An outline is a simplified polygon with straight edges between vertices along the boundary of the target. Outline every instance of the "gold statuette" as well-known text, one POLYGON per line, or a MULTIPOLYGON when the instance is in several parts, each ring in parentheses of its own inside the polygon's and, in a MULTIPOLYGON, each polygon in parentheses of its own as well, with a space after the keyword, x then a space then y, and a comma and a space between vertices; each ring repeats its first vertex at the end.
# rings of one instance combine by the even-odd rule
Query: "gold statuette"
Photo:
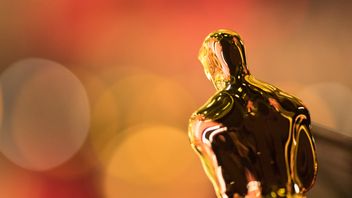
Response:
POLYGON ((237 33, 227 30, 219 30, 207 36, 200 50, 199 59, 203 65, 207 77, 214 85, 217 91, 209 100, 192 115, 189 124, 189 137, 192 146, 200 158, 207 175, 211 181, 219 198, 248 197, 305 197, 305 193, 312 187, 315 181, 317 172, 317 160, 314 140, 310 131, 310 118, 308 110, 299 99, 271 85, 255 79, 250 73, 247 67, 244 46, 240 37, 237 33))

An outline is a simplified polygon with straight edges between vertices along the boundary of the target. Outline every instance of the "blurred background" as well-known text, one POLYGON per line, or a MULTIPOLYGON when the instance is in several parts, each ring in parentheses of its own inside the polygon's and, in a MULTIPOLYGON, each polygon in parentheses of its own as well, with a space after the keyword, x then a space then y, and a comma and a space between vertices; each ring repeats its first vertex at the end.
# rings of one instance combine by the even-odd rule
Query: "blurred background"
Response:
POLYGON ((252 0, 243 1, 231 0, 206 1, 200 0, 72 0, 1 0, 0 5, 0 170, 0 196, 4 198, 159 198, 164 197, 215 198, 212 187, 202 169, 200 162, 190 146, 187 137, 187 125, 190 114, 205 102, 216 91, 207 80, 196 57, 202 42, 207 34, 220 28, 227 28, 237 31, 245 42, 248 66, 253 75, 301 98, 311 111, 320 165, 318 180, 308 197, 349 197, 351 184, 352 94, 352 68, 351 44, 352 24, 351 1, 344 0, 330 1, 308 0, 288 1, 270 0, 266 1, 252 0))

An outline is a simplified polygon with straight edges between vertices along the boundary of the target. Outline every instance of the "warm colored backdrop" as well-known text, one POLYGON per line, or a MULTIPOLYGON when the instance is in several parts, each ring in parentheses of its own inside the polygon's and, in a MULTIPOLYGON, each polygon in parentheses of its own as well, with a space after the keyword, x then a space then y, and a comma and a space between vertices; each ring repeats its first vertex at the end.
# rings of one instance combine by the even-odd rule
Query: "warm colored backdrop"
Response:
POLYGON ((199 0, 27 0, 18 1, 1 0, 0 5, 0 99, 1 105, 0 158, 0 197, 7 198, 164 198, 214 198, 213 190, 187 140, 187 124, 189 115, 215 92, 211 84, 206 79, 196 56, 202 41, 207 34, 219 28, 230 28, 241 34, 246 46, 249 69, 257 78, 271 83, 303 99, 310 110, 315 124, 348 136, 352 137, 352 78, 352 58, 351 54, 352 14, 350 1, 329 1, 309 0, 287 1, 271 0, 267 1, 253 0, 246 1, 228 0, 209 1, 199 0))

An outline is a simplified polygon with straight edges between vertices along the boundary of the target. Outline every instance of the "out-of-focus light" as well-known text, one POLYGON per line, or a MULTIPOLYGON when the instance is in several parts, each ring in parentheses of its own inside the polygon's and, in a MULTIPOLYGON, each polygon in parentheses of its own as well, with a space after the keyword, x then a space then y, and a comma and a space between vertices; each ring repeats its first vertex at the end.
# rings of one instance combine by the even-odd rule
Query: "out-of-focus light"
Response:
POLYGON ((119 146, 114 154, 110 163, 107 169, 108 173, 132 183, 149 184, 158 184, 166 182, 171 182, 179 177, 186 169, 189 162, 183 160, 188 157, 187 154, 191 154, 188 147, 187 137, 184 132, 172 127, 155 125, 157 126, 136 127, 129 129, 123 133, 129 134, 119 146))
POLYGON ((92 110, 92 128, 90 136, 90 140, 92 143, 92 148, 99 160, 105 163, 108 155, 111 153, 109 147, 112 140, 119 134, 118 132, 120 128, 121 123, 121 118, 118 106, 118 98, 114 96, 112 92, 106 91, 108 92, 104 92, 94 105, 92 110))
MULTIPOLYGON (((123 72, 111 71, 116 73, 113 76, 114 80, 110 82, 111 86, 107 86, 93 105, 92 118, 92 124, 91 139, 92 145, 98 157, 105 163, 107 156, 111 155, 111 150, 110 145, 113 139, 120 135, 121 131, 131 126, 138 125, 142 123, 160 123, 177 127, 184 127, 186 131, 187 120, 191 112, 193 102, 192 97, 185 89, 173 81, 163 77, 143 71, 132 70, 123 74, 123 72)), ((105 76, 104 79, 109 79, 109 76, 105 76)))
POLYGON ((186 133, 176 128, 164 125, 143 125, 130 128, 123 132, 126 136, 122 143, 116 148, 106 169, 105 188, 107 198, 122 197, 193 197, 207 197, 207 194, 211 196, 212 189, 208 184, 204 174, 201 169, 201 165, 197 161, 189 144, 186 133))
POLYGON ((154 122, 163 123, 176 126, 183 126, 185 122, 187 122, 191 107, 193 103, 192 96, 181 86, 169 79, 154 75, 146 74, 142 75, 132 75, 119 81, 116 86, 121 88, 122 94, 124 90, 127 94, 122 97, 124 104, 130 104, 125 107, 124 116, 126 116, 126 124, 133 125, 143 122, 154 122))
POLYGON ((322 83, 318 83, 305 87, 298 95, 304 102, 307 106, 311 113, 312 122, 323 126, 331 129, 337 132, 350 136, 352 136, 352 103, 351 105, 352 97, 352 91, 347 87, 341 84, 333 82, 326 82, 322 83))
POLYGON ((27 59, 18 62, 9 67, 1 76, 0 81, 3 97, 3 120, 2 129, 0 133, 0 147, 1 151, 6 157, 19 166, 33 170, 47 170, 55 167, 63 163, 71 157, 79 150, 87 135, 89 127, 90 114, 88 99, 84 88, 79 80, 68 70, 60 64, 48 60, 40 59, 27 59))

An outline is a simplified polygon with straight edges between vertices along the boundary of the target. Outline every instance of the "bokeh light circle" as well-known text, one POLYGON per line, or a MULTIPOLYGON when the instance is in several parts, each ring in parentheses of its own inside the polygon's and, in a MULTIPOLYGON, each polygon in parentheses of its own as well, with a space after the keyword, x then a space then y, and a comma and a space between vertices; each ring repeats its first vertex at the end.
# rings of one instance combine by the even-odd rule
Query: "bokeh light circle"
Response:
POLYGON ((117 150, 114 154, 108 168, 108 172, 114 175, 130 182, 153 183, 161 183, 175 179, 184 170, 187 163, 182 162, 183 154, 187 153, 188 148, 187 146, 187 138, 180 130, 166 126, 146 126, 148 127, 134 128, 130 128, 129 131, 123 132, 129 134, 125 141, 120 144, 117 150), (184 143, 186 144, 180 144, 180 142, 184 143))
POLYGON ((205 186, 210 187, 204 173, 198 160, 190 147, 186 133, 183 131, 174 127, 156 124, 157 125, 144 125, 132 127, 123 132, 126 135, 124 139, 115 150, 106 169, 105 188, 107 198, 120 197, 138 197, 143 195, 145 197, 171 197, 175 197, 195 193, 194 197, 204 197, 212 191, 196 190, 204 188, 205 186))
MULTIPOLYGON (((108 75, 112 75, 112 79, 109 85, 105 85, 104 89, 92 105, 92 124, 90 138, 95 153, 104 165, 117 143, 112 143, 114 138, 118 138, 126 128, 144 123, 157 123, 177 127, 183 127, 185 132, 188 119, 193 110, 194 102, 191 95, 181 86, 172 80, 159 75, 136 69, 131 69, 127 71, 110 71, 108 75)), ((105 75, 104 79, 109 79, 105 75)))
POLYGON ((15 63, 5 70, 0 77, 0 83, 3 99, 3 116, 2 129, 0 135, 0 150, 6 157, 19 166, 32 170, 36 170, 41 171, 53 168, 63 163, 70 158, 78 151, 85 140, 89 129, 90 114, 88 98, 84 88, 79 80, 67 69, 63 66, 55 62, 43 59, 35 58, 23 60, 15 63))

